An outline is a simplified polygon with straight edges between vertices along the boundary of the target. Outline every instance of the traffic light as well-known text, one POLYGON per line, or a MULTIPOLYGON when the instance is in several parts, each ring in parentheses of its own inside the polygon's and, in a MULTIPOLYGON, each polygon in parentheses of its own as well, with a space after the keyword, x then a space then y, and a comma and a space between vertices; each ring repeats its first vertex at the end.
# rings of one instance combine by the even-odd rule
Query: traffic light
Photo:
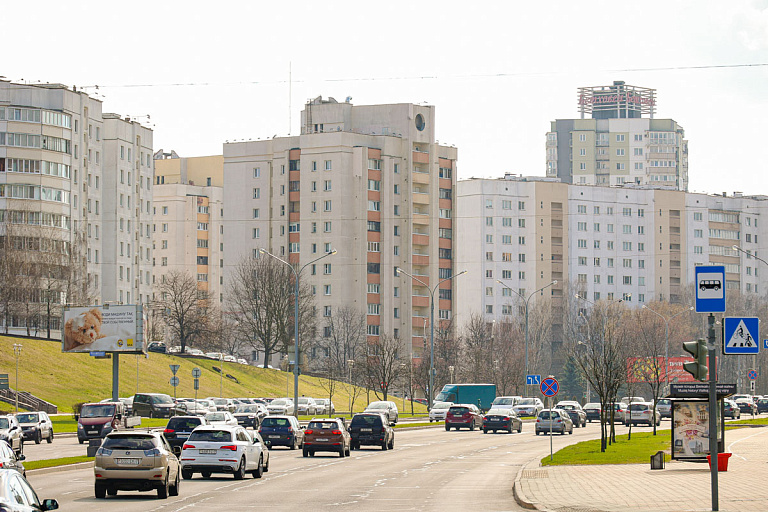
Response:
POLYGON ((696 341, 684 342, 683 345, 684 350, 692 355, 695 361, 689 362, 683 364, 684 369, 694 377, 694 379, 704 382, 707 380, 707 343, 703 338, 696 341))

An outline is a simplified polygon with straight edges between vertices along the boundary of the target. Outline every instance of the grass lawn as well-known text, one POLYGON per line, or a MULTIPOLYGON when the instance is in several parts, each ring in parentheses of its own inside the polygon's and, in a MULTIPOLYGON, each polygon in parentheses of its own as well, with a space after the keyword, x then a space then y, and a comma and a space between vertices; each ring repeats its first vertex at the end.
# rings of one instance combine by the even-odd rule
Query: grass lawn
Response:
MULTIPOLYGON (((77 423, 71 415, 65 416, 50 416, 53 424, 54 432, 63 433, 73 433, 77 431, 77 423)), ((156 418, 141 418, 141 423, 140 427, 164 427, 168 424, 168 419, 156 418)))
MULTIPOLYGON (((609 445, 604 453, 600 452, 600 439, 581 442, 564 448, 554 453, 553 462, 548 455, 540 461, 543 466, 556 465, 618 464, 649 463, 650 457, 658 451, 666 451, 671 449, 670 430, 660 430, 655 437, 651 432, 633 432, 631 441, 627 441, 627 435, 616 436, 616 443, 609 445)), ((665 460, 670 460, 670 455, 665 453, 665 460)))
POLYGON ((768 418, 756 418, 754 419, 746 419, 742 420, 730 421, 726 423, 726 429, 730 425, 768 425, 768 418))
POLYGON ((25 461, 24 466, 26 470, 31 470, 72 464, 84 462, 93 461, 95 457, 79 456, 67 457, 52 459, 48 459, 32 461, 25 461))
POLYGON ((399 424, 393 426, 394 429, 403 428, 419 427, 430 426, 439 426, 443 424, 443 422, 431 423, 433 422, 411 422, 407 423, 399 424))
MULTIPOLYGON (((224 362, 224 372, 235 377, 238 382, 221 375, 212 368, 220 365, 219 361, 155 353, 149 353, 149 357, 126 355, 120 356, 120 396, 131 396, 137 392, 159 392, 174 396, 174 389, 169 382, 171 375, 169 364, 179 364, 178 376, 181 382, 175 390, 178 397, 196 397, 191 374, 193 367, 201 370, 199 397, 219 396, 221 385, 223 397, 275 397, 294 396, 293 374, 280 371, 224 362)), ((13 388, 15 384, 15 360, 12 344, 21 343, 23 348, 19 361, 19 388, 56 405, 62 413, 71 412, 73 404, 80 402, 96 402, 111 395, 111 381, 112 361, 108 359, 95 359, 86 354, 62 354, 60 342, 0 336, 0 373, 10 373, 13 388)), ((319 398, 328 398, 328 393, 322 384, 323 379, 302 375, 299 379, 299 394, 319 398)), ((337 381, 332 399, 339 410, 348 408, 350 387, 337 381)), ((358 388, 353 410, 361 412, 369 400, 378 400, 375 394, 358 388)), ((414 403, 415 414, 425 415, 428 411, 423 404, 414 403)))

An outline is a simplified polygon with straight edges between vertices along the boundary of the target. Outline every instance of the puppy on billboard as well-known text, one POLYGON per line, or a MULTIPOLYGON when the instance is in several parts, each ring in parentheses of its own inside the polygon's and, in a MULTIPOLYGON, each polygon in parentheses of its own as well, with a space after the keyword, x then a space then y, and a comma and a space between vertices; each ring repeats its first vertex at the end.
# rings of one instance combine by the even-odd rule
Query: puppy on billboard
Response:
POLYGON ((64 329, 62 339, 62 352, 95 352, 99 351, 114 352, 137 352, 136 342, 136 306, 129 306, 101 306, 68 308, 64 314, 64 329))

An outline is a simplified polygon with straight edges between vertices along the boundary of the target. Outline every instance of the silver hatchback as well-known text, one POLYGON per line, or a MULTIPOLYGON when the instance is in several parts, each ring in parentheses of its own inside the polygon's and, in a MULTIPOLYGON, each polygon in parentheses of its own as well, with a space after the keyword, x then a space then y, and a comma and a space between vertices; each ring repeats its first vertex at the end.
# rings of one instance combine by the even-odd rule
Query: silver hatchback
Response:
POLYGON ((566 433, 573 434, 574 425, 567 411, 558 409, 544 409, 538 413, 536 421, 535 431, 536 435, 543 433, 558 433, 562 435, 566 433))

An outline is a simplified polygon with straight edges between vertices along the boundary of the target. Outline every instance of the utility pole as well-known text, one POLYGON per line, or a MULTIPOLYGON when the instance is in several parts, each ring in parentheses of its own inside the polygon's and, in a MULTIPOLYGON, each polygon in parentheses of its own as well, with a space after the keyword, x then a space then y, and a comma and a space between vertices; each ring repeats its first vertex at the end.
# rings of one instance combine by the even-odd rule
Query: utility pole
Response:
POLYGON ((19 404, 19 387, 18 383, 19 365, 19 360, 20 354, 22 350, 23 345, 20 343, 16 344, 13 344, 13 350, 15 355, 16 361, 16 368, 15 401, 15 406, 16 414, 18 414, 19 404))

